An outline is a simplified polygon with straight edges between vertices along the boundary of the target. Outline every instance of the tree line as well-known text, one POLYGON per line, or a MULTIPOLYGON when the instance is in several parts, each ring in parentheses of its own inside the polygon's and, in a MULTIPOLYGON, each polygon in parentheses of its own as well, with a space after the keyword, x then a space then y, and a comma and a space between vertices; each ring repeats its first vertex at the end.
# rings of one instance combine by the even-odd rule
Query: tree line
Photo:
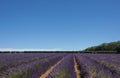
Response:
POLYGON ((83 51, 114 51, 118 53, 120 53, 120 41, 115 41, 117 42, 104 43, 97 46, 93 46, 86 49, 83 51))

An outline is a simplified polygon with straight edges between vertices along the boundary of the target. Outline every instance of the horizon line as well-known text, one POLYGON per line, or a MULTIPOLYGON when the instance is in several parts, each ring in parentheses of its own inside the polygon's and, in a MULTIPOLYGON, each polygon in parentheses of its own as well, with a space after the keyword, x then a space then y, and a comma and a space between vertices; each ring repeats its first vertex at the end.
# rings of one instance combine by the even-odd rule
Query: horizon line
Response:
POLYGON ((80 51, 78 50, 71 50, 59 49, 20 49, 8 48, 0 48, 0 51, 80 51))

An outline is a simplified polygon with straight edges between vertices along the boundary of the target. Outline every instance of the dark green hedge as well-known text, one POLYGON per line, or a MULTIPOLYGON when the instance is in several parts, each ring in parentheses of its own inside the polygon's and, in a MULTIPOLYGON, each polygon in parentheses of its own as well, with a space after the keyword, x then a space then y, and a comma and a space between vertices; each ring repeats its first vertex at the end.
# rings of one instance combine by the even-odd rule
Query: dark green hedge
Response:
POLYGON ((120 53, 120 41, 118 41, 116 42, 104 43, 100 45, 96 46, 90 47, 84 50, 85 51, 114 51, 118 53, 120 53))

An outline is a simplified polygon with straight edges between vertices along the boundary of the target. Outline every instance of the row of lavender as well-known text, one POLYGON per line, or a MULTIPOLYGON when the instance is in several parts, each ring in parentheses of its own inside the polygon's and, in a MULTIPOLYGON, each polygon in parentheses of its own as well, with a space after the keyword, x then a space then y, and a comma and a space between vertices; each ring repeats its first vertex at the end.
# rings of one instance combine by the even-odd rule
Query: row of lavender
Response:
POLYGON ((14 53, 2 53, 4 54, 0 54, 0 60, 1 58, 0 63, 0 72, 1 72, 9 68, 17 66, 23 64, 27 63, 40 59, 45 58, 54 54, 51 53, 47 54, 43 53, 38 54, 32 53, 26 54, 28 53, 24 54, 25 53, 18 53, 20 54, 16 53, 12 54, 14 53))
POLYGON ((120 78, 120 60, 119 62, 120 58, 120 55, 118 54, 86 54, 82 53, 84 54, 76 54, 77 60, 80 67, 81 73, 81 75, 85 78, 120 78))
POLYGON ((73 61, 74 55, 72 54, 70 54, 65 57, 64 58, 61 62, 62 63, 60 63, 52 70, 48 76, 48 77, 45 78, 76 78, 76 75, 74 67, 74 59, 73 61))

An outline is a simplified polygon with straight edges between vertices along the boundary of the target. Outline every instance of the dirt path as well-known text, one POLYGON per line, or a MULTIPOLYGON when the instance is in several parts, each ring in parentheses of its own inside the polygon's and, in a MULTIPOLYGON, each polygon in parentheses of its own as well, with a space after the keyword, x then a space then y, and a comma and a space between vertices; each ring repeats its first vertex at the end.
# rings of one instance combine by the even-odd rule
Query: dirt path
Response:
POLYGON ((81 78, 80 74, 81 74, 80 70, 79 69, 76 57, 74 55, 74 67, 76 74, 76 78, 81 78))
POLYGON ((64 57, 54 65, 49 68, 45 73, 40 76, 40 78, 46 78, 50 73, 57 65, 63 61, 64 57))

